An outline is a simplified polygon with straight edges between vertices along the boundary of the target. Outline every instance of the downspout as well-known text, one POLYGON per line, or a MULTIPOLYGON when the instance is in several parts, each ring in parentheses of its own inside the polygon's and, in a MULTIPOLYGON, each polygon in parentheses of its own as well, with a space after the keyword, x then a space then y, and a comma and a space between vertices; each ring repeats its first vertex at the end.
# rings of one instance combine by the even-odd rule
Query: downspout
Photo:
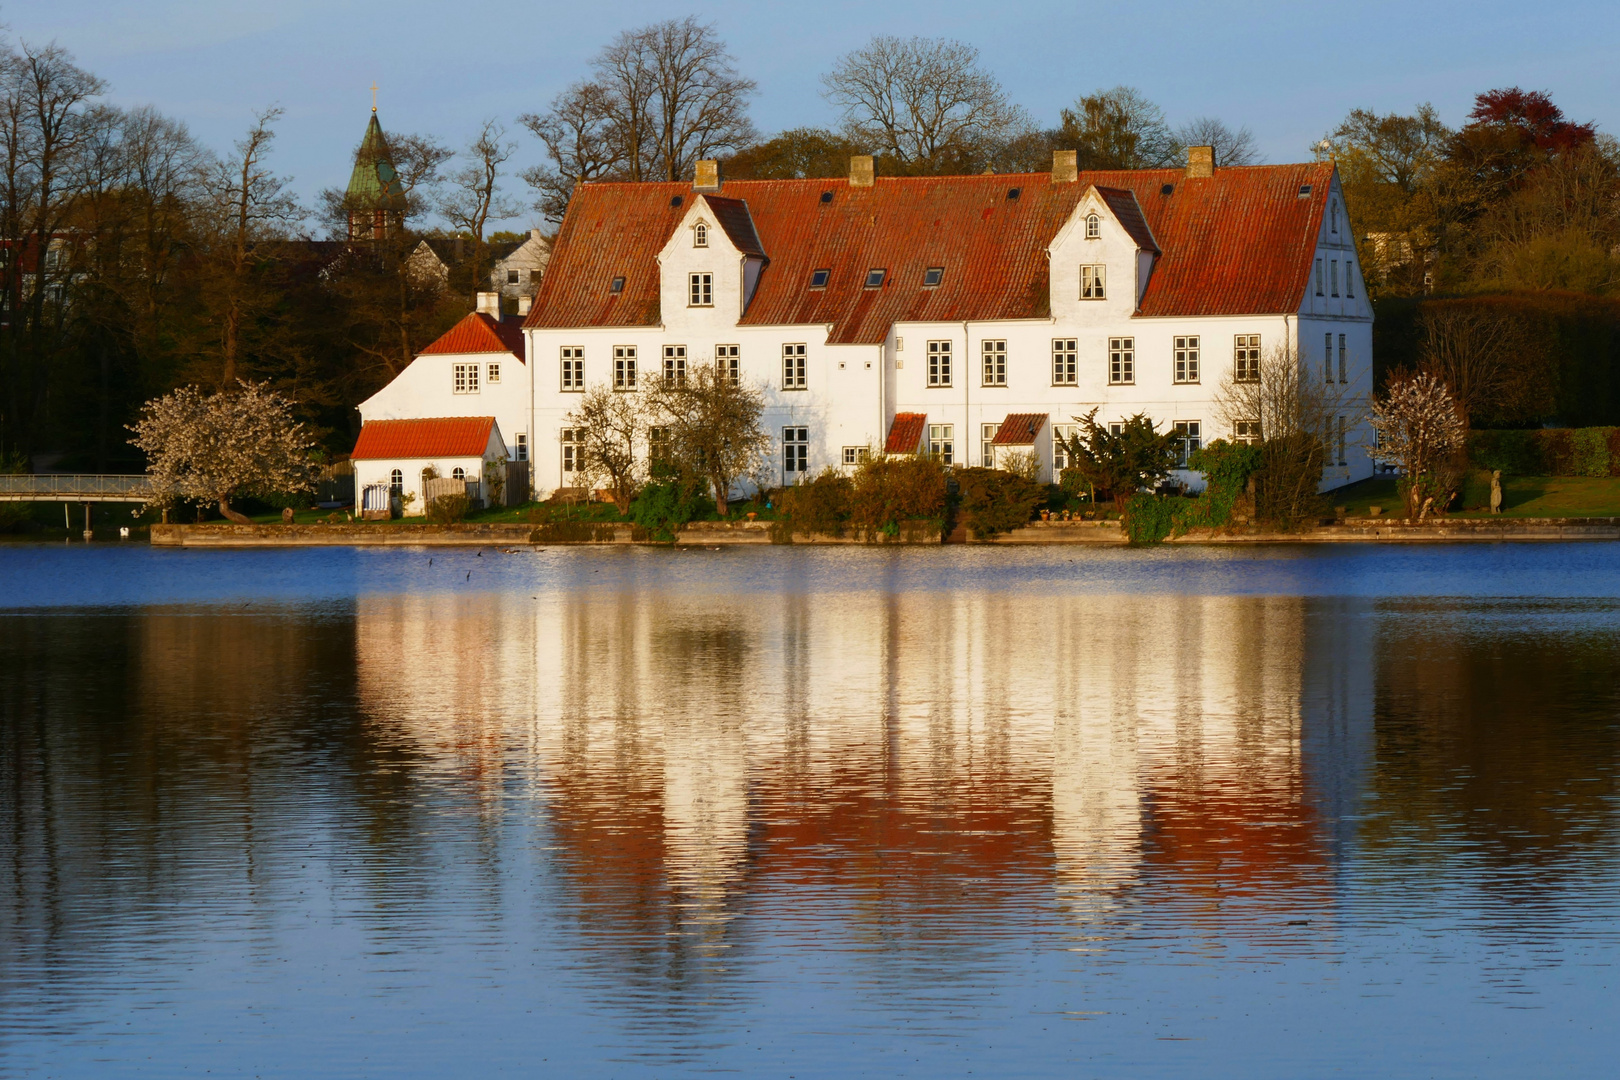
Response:
POLYGON ((968 373, 967 358, 970 354, 969 323, 965 319, 963 323, 964 335, 964 424, 965 446, 970 446, 975 439, 971 433, 970 390, 970 377, 968 373))

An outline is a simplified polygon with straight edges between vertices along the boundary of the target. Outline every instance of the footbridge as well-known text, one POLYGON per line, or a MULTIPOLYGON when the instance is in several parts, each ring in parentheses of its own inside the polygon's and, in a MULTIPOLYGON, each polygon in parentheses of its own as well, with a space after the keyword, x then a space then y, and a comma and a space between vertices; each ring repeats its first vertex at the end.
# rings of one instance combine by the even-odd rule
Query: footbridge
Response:
POLYGON ((84 507, 84 540, 91 540, 91 506, 97 503, 147 503, 153 494, 148 476, 143 475, 43 473, 39 474, 0 474, 0 502, 59 502, 64 504, 64 516, 67 512, 66 503, 81 503, 84 507))

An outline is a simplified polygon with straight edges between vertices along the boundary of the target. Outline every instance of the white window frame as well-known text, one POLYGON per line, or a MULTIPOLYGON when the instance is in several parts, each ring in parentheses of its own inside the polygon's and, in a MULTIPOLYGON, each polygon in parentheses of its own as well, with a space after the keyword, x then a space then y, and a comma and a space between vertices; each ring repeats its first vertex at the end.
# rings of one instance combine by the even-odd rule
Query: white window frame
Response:
POLYGON ((1051 382, 1052 386, 1076 386, 1078 382, 1078 339, 1068 338, 1052 339, 1052 359, 1051 382))
POLYGON ((793 477, 802 477, 809 472, 808 455, 808 427, 801 425, 783 427, 783 451, 784 483, 792 482, 793 477))
POLYGON ((580 346, 564 346, 559 349, 560 359, 560 391, 569 393, 584 391, 584 349, 580 346))
POLYGON ((866 463, 870 458, 870 449, 865 446, 844 446, 842 450, 842 459, 845 466, 851 467, 866 463))
POLYGON ((1080 269, 1080 300, 1106 300, 1106 264, 1081 264, 1080 269))
POLYGON ((1200 420, 1175 421, 1173 427, 1177 440, 1178 467, 1185 468, 1191 454, 1202 447, 1202 426, 1200 420))
POLYGON ((1201 337, 1197 335, 1173 336, 1173 381, 1177 384, 1198 384, 1201 380, 1201 337))
POLYGON ((948 467, 954 465, 954 424, 933 424, 928 426, 928 441, 929 455, 942 458, 942 463, 948 467))
POLYGON ((984 339, 981 343, 982 365, 982 387, 1005 387, 1007 383, 1007 343, 1005 339, 984 339))
POLYGON ((697 248, 706 248, 708 245, 708 227, 706 223, 699 221, 693 227, 693 246, 697 248))
POLYGON ((1236 334, 1234 338, 1234 381, 1240 383, 1257 383, 1260 379, 1261 355, 1261 334, 1236 334))
POLYGON ((1079 433, 1080 425, 1071 423, 1051 424, 1051 437, 1053 441, 1053 477, 1059 477, 1063 469, 1070 467, 1066 448, 1066 441, 1079 433))
POLYGON ((638 350, 636 346, 613 346, 614 365, 613 374, 613 389, 617 391, 632 392, 637 389, 637 373, 638 350))
POLYGON ((713 274, 709 272, 693 272, 689 275, 689 307, 713 307, 713 274))
POLYGON ((520 281, 520 274, 518 269, 509 269, 506 271, 507 277, 507 284, 518 284, 520 281))
POLYGON ((501 367, 499 362, 489 362, 486 366, 485 380, 487 384, 494 385, 498 385, 500 382, 501 367))
POLYGON ((1084 221, 1085 226, 1084 233, 1085 239, 1090 240, 1100 239, 1100 216, 1094 211, 1087 214, 1084 221))
POLYGON ((516 433, 515 437, 514 456, 514 460, 520 462, 525 462, 529 461, 528 454, 527 433, 516 433))
POLYGON ((927 342, 927 387, 932 388, 948 388, 952 386, 952 342, 948 339, 932 340, 927 342))
POLYGON ((726 376, 728 384, 734 388, 741 386, 740 354, 740 346, 735 344, 716 345, 716 362, 726 376))
POLYGON ((1000 423, 982 423, 981 428, 981 464, 986 468, 994 467, 995 454, 994 447, 994 441, 999 431, 1000 423))
MULTIPOLYGON (((560 456, 560 465, 564 481, 571 479, 572 475, 579 471, 579 451, 575 428, 561 428, 559 432, 560 456)), ((563 486, 573 486, 567 483, 563 486)))
POLYGON ((687 351, 685 345, 665 345, 662 350, 663 358, 662 377, 677 387, 686 386, 687 364, 687 351))
POLYGON ((1108 359, 1109 363, 1109 385, 1134 385, 1134 337, 1114 337, 1109 339, 1108 359))
POLYGON ((390 495, 399 495, 403 493, 403 471, 397 468, 390 471, 390 495))
POLYGON ((1261 440, 1261 429, 1259 420, 1239 420, 1233 422, 1233 441, 1242 444, 1258 444, 1261 440))
POLYGON ((784 343, 782 347, 782 387, 784 391, 803 391, 807 389, 807 347, 805 343, 784 343))
POLYGON ((475 363, 461 363, 453 365, 453 394, 479 394, 479 365, 475 363))
POLYGON ((451 479, 465 482, 467 478, 465 468, 457 466, 452 470, 451 479))

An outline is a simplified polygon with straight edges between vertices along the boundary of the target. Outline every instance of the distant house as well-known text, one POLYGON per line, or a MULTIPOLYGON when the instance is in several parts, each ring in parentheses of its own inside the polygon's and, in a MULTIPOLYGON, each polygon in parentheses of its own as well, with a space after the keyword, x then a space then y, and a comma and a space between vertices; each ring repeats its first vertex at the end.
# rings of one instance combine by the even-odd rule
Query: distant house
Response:
MULTIPOLYGON (((532 300, 538 288, 551 255, 551 245, 538 229, 533 229, 528 238, 495 259, 490 276, 490 288, 508 300, 532 300)), ((491 245, 492 253, 496 246, 491 245)))
POLYGON ((492 494, 484 480, 488 469, 495 468, 507 457, 507 448, 494 416, 471 416, 368 421, 363 427, 352 456, 356 484, 362 495, 362 506, 367 512, 386 509, 390 497, 401 499, 407 516, 425 514, 427 481, 434 477, 465 482, 470 496, 488 502, 492 494))

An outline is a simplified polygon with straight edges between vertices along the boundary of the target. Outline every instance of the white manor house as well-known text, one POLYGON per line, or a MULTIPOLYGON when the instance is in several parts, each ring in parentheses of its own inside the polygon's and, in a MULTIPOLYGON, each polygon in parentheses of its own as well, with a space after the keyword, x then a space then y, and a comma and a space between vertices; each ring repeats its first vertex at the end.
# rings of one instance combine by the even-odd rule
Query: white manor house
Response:
MULTIPOLYGON (((488 328, 457 327, 361 408, 363 422, 492 416, 513 460, 529 460, 535 497, 573 485, 568 415, 586 388, 602 384, 628 394, 696 364, 718 362, 764 393, 766 427, 777 436, 776 479, 785 484, 828 466, 853 466, 870 450, 935 453, 953 464, 993 464, 998 447, 1034 450, 1048 479, 1064 464, 1053 438, 1095 407, 1100 421, 1119 421, 1141 411, 1195 445, 1218 438, 1254 439, 1259 425, 1222 416, 1217 400, 1226 381, 1255 373, 1263 353, 1285 348, 1344 405, 1329 438, 1324 489, 1371 475, 1363 416, 1371 390, 1372 311, 1358 267, 1335 167, 1330 163, 1221 168, 1208 147, 1192 147, 1186 168, 1077 173, 1073 151, 1055 153, 1052 173, 892 178, 874 176, 871 158, 853 158, 848 179, 722 181, 713 162, 700 162, 694 183, 586 183, 573 196, 517 344, 489 313, 470 315, 488 328)), ((433 454, 408 463, 357 461, 361 484, 385 482, 384 466, 407 475, 433 454)))

